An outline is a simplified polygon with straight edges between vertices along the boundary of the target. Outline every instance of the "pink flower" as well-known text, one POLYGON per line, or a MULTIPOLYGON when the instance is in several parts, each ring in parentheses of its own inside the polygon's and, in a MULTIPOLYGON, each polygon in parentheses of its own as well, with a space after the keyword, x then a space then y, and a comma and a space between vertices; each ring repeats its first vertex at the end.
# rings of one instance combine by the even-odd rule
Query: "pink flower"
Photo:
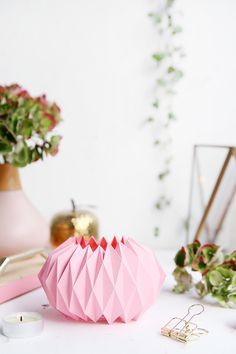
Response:
POLYGON ((47 107, 48 103, 46 99, 46 95, 44 93, 43 95, 36 98, 36 101, 40 103, 43 107, 47 107))
POLYGON ((21 90, 18 94, 17 92, 17 96, 20 97, 29 98, 30 96, 27 90, 21 90))

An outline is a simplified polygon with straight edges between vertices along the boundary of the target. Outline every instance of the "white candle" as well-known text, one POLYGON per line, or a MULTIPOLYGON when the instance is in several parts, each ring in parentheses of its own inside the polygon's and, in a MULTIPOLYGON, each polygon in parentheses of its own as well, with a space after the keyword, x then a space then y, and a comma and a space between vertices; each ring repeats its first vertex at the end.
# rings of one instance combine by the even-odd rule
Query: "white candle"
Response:
POLYGON ((15 313, 7 316, 2 319, 2 330, 4 335, 8 337, 16 338, 20 338, 31 337, 37 335, 42 331, 43 327, 43 320, 42 316, 38 313, 32 312, 18 312, 20 313, 15 313))

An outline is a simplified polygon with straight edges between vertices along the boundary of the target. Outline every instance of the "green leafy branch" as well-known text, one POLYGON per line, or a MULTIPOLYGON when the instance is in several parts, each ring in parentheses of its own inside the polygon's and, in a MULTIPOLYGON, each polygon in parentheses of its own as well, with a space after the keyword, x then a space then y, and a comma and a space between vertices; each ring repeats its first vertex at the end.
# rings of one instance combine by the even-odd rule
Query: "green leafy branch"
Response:
POLYGON ((209 294, 216 299, 218 303, 225 307, 236 307, 236 251, 229 254, 224 254, 219 246, 214 244, 208 244, 202 245, 197 241, 196 241, 182 248, 176 253, 175 260, 176 267, 173 273, 176 283, 173 291, 177 293, 184 293, 194 286, 199 296, 203 297, 209 294), (191 271, 200 273, 202 278, 199 282, 194 283, 193 277, 191 271))
MULTIPOLYGON (((177 44, 177 35, 182 32, 182 28, 176 22, 176 10, 174 6, 175 0, 164 0, 160 5, 158 10, 149 14, 149 15, 157 29, 159 40, 159 47, 157 51, 153 53, 152 58, 156 64, 156 76, 155 81, 156 85, 155 96, 152 105, 152 113, 147 119, 147 123, 151 124, 155 134, 154 147, 161 152, 159 161, 161 170, 158 174, 158 180, 161 184, 162 193, 160 193, 155 204, 156 210, 161 211, 171 205, 171 199, 168 193, 163 193, 165 181, 171 172, 172 155, 170 149, 172 140, 170 130, 171 126, 176 119, 176 115, 173 108, 173 98, 176 93, 176 86, 183 76, 183 72, 179 65, 182 59, 185 55, 182 47, 177 44)), ((155 230, 155 236, 160 235, 158 226, 155 230)))

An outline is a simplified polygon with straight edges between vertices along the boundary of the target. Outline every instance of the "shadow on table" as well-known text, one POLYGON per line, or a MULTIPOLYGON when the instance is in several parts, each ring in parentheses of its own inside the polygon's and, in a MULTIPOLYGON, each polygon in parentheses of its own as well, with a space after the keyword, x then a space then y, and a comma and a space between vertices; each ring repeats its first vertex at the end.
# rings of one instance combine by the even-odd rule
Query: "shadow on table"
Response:
POLYGON ((172 287, 164 287, 161 291, 162 295, 164 293, 171 295, 177 299, 181 298, 185 298, 187 300, 191 300, 195 303, 200 303, 203 305, 225 309, 224 307, 220 306, 220 303, 219 305, 213 297, 212 299, 210 295, 203 298, 199 297, 196 293, 194 289, 192 289, 189 291, 183 294, 179 294, 175 293, 172 291, 172 287))
POLYGON ((0 345, 1 343, 5 343, 9 342, 9 338, 3 334, 2 329, 2 327, 0 327, 0 345))
MULTIPOLYGON (((66 316, 55 309, 49 305, 48 304, 45 308, 45 305, 42 305, 42 307, 38 312, 42 315, 44 319, 48 321, 61 323, 64 322, 64 323, 67 322, 77 324, 79 323, 85 325, 92 325, 90 324, 97 325, 107 325, 105 318, 100 320, 97 322, 96 323, 91 320, 86 321, 82 320, 75 320, 66 316)), ((120 320, 116 320, 114 324, 113 322, 113 325, 117 323, 126 325, 125 324, 124 322, 120 320)))
POLYGON ((236 320, 235 322, 231 322, 227 323, 227 325, 229 328, 230 329, 234 332, 236 331, 236 320))

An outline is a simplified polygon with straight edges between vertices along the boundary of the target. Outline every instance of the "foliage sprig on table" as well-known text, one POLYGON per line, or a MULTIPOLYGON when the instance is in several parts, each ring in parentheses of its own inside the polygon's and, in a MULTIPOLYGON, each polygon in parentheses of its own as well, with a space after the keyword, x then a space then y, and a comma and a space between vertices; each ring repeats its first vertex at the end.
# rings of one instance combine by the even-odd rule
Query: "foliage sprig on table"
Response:
POLYGON ((61 137, 62 136, 53 133, 54 128, 61 120, 60 109, 56 103, 52 103, 48 101, 45 95, 33 97, 27 91, 17 84, 13 84, 8 86, 0 86, 0 163, 8 163, 18 167, 23 167, 32 162, 42 159, 46 155, 56 155, 61 137))
POLYGON ((194 286, 199 296, 203 297, 209 294, 216 299, 218 303, 225 307, 236 307, 236 250, 229 254, 224 254, 219 245, 211 244, 207 244, 201 245, 199 241, 195 241, 180 249, 175 256, 175 261, 176 267, 173 273, 176 283, 173 291, 177 293, 184 293, 194 286), (201 280, 196 283, 194 281, 191 271, 199 272, 201 276, 201 280))
MULTIPOLYGON (((185 54, 181 45, 178 41, 178 36, 182 31, 182 27, 177 23, 178 11, 175 6, 175 0, 162 0, 157 4, 157 9, 149 14, 149 15, 157 29, 158 41, 157 50, 153 53, 152 58, 156 64, 155 79, 155 93, 152 104, 152 110, 150 115, 147 120, 154 132, 154 147, 159 150, 159 170, 157 178, 161 185, 161 191, 157 197, 155 207, 157 211, 162 211, 171 205, 171 199, 166 189, 166 180, 171 172, 172 155, 170 147, 172 140, 170 129, 173 123, 176 119, 176 115, 174 111, 174 97, 176 93, 176 89, 178 82, 183 78, 183 72, 180 63, 185 54)), ((159 236, 160 232, 160 228, 156 227, 154 232, 155 236, 159 236)))

